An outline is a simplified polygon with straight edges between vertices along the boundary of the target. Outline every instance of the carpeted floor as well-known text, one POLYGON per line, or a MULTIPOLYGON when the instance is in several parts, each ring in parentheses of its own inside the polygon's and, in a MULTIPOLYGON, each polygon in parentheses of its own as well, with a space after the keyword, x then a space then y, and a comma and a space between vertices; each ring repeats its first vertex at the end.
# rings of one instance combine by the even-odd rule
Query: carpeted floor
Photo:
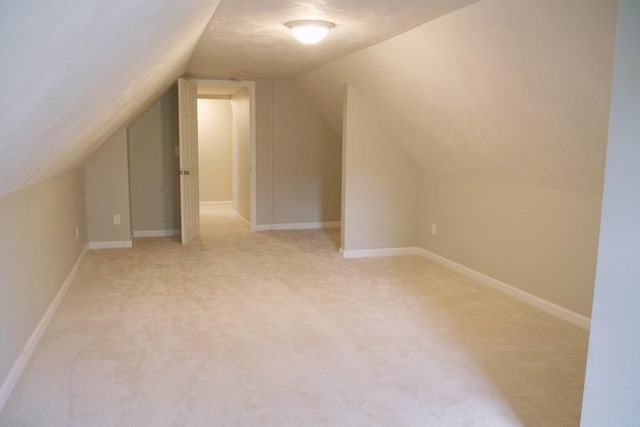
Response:
POLYGON ((578 426, 588 333, 417 257, 344 260, 338 253, 338 231, 291 231, 248 233, 246 225, 227 210, 203 217, 201 241, 183 247, 174 239, 136 239, 134 249, 91 251, 85 256, 73 284, 0 417, 1 426, 303 426, 578 426))

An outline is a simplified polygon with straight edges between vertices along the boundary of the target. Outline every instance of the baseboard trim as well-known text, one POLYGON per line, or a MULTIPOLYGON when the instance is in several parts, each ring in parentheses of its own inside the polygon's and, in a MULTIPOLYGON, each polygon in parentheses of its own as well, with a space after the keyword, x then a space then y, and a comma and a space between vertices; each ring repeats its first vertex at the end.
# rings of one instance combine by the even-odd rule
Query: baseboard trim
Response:
POLYGON ((297 230, 320 229, 327 229, 340 228, 342 222, 338 221, 330 221, 328 222, 318 222, 296 223, 285 223, 271 224, 271 230, 297 230))
POLYGON ((270 224, 258 224, 258 225, 253 226, 251 231, 258 232, 263 231, 267 231, 272 230, 272 225, 270 224))
POLYGON ((591 320, 587 317, 557 305, 551 302, 491 277, 451 260, 429 251, 422 248, 416 248, 416 253, 427 259, 445 266, 465 276, 473 279, 489 287, 511 296, 543 311, 589 331, 591 320))
POLYGON ((232 201, 200 201, 199 204, 200 208, 231 208, 232 206, 232 201))
POLYGON ((389 256, 412 255, 418 255, 424 258, 442 265, 456 272, 472 279, 486 286, 515 298, 527 304, 582 328, 589 330, 591 322, 590 318, 577 313, 503 282, 488 276, 473 269, 427 250, 419 247, 405 247, 401 248, 391 248, 360 250, 340 250, 345 258, 382 257, 389 256))
POLYGON ((181 235, 181 230, 133 230, 133 238, 159 237, 172 237, 181 235))
POLYGON ((41 319, 29 338, 22 352, 16 361, 0 389, 0 412, 2 411, 24 370, 36 347, 47 328, 52 318, 65 296, 77 273, 80 264, 89 247, 86 246, 79 255, 74 265, 41 319))
POLYGON ((130 240, 126 241, 116 241, 94 242, 89 242, 88 248, 93 250, 96 249, 104 249, 127 248, 132 248, 134 243, 130 240))
POLYGON ((416 255, 416 248, 412 247, 402 247, 398 248, 369 249, 346 250, 339 249, 345 259, 359 258, 376 257, 402 256, 405 255, 416 255))

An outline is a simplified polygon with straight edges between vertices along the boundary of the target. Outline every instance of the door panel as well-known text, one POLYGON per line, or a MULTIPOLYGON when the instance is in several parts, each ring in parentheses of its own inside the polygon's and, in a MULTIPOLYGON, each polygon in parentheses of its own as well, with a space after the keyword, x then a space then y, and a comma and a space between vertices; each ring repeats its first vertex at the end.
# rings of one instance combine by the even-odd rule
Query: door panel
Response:
POLYGON ((186 79, 178 79, 179 129, 179 145, 181 216, 181 234, 182 244, 186 244, 199 236, 199 197, 198 174, 197 92, 196 84, 186 79))

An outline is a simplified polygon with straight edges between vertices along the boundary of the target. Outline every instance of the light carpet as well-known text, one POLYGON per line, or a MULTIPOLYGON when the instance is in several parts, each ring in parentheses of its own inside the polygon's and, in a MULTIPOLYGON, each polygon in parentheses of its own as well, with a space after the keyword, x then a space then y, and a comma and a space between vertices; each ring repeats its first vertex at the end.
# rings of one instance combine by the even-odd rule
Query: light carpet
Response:
POLYGON ((249 233, 246 224, 229 211, 219 210, 202 218, 202 239, 185 247, 172 239, 137 239, 133 249, 89 251, 72 285, 0 417, 1 426, 517 426, 577 426, 579 422, 588 333, 416 256, 345 260, 337 253, 339 231, 280 231, 249 233))

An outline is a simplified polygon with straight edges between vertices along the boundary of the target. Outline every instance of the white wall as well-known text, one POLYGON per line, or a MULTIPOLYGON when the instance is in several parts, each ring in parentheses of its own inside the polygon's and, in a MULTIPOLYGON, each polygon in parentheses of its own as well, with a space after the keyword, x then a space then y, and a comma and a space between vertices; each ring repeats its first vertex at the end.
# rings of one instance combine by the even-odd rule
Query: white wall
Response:
POLYGON ((232 195, 233 209, 245 219, 249 222, 250 216, 250 193, 251 161, 251 139, 250 118, 251 114, 249 90, 246 88, 239 88, 232 96, 231 102, 232 108, 233 136, 232 159, 232 171, 233 176, 232 185, 232 195))
POLYGON ((342 248, 347 256, 350 250, 414 247, 417 243, 417 222, 419 178, 419 169, 403 151, 395 144, 366 100, 354 88, 349 86, 345 90, 343 153, 342 248))
POLYGON ((87 242, 84 179, 84 172, 82 168, 66 172, 43 182, 27 187, 0 200, 0 383, 4 384, 10 371, 37 325, 61 287, 87 242), (76 225, 80 233, 77 239, 75 233, 76 225))
POLYGON ((142 231, 162 231, 171 232, 180 228, 180 208, 179 177, 175 174, 179 167, 179 158, 175 153, 175 148, 178 144, 177 86, 174 86, 164 94, 147 110, 132 123, 128 129, 129 174, 131 197, 131 220, 134 233, 142 231))
POLYGON ((198 98, 198 151, 199 173, 199 193, 200 201, 232 201, 232 152, 233 134, 231 101, 227 99, 210 99, 198 98))
POLYGON ((127 142, 127 136, 126 129, 122 129, 117 132, 105 143, 98 148, 88 159, 85 168, 86 201, 88 237, 90 245, 108 242, 131 242, 131 234, 128 167, 127 142), (114 224, 114 218, 116 214, 120 214, 120 225, 114 224))
POLYGON ((612 98, 597 272, 581 424, 586 427, 638 425, 640 418, 640 171, 640 57, 637 52, 640 38, 640 2, 633 0, 620 0, 619 5, 616 50, 612 98))
POLYGON ((302 95, 291 80, 273 80, 272 95, 272 160, 273 208, 272 221, 277 224, 286 223, 330 222, 340 220, 341 150, 341 138, 322 118, 302 95))

